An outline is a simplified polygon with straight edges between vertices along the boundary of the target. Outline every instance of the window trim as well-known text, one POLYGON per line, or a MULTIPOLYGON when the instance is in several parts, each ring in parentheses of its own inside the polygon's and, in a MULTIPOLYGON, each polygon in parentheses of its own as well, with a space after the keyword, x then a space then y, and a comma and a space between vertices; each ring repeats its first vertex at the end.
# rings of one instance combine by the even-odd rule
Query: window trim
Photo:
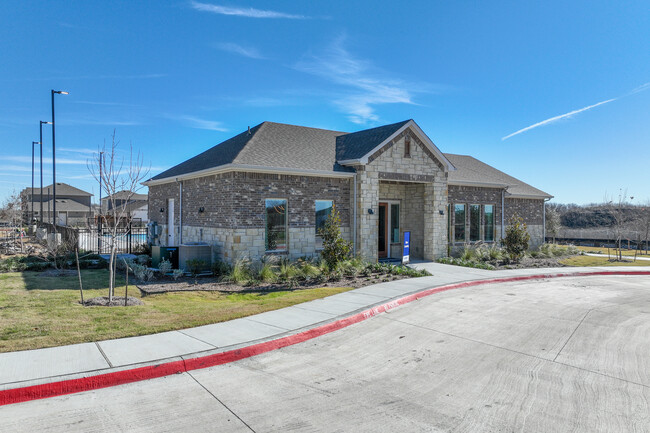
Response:
POLYGON ((275 197, 277 198, 264 198, 264 245, 265 253, 274 254, 272 253, 278 254, 287 253, 289 252, 288 219, 289 213, 288 198, 275 197), (267 241, 268 219, 267 205, 266 203, 270 200, 283 200, 285 203, 285 219, 284 223, 285 241, 285 249, 277 249, 271 250, 267 249, 268 242, 267 241))

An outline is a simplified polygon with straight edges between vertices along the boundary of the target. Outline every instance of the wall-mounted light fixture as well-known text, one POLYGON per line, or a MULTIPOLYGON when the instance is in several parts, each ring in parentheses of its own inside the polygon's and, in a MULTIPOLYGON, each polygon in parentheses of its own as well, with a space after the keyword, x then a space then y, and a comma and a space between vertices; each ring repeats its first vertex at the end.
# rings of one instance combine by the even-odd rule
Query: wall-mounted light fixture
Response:
POLYGON ((440 209, 442 210, 439 210, 439 214, 442 215, 444 215, 444 210, 440 209))
POLYGON ((160 213, 163 213, 165 210, 162 206, 160 209, 160 213))
POLYGON ((199 213, 203 213, 205 211, 204 207, 199 207, 198 211, 199 213))
POLYGON ((374 214, 374 210, 370 208, 368 210, 368 214, 372 215, 374 214))

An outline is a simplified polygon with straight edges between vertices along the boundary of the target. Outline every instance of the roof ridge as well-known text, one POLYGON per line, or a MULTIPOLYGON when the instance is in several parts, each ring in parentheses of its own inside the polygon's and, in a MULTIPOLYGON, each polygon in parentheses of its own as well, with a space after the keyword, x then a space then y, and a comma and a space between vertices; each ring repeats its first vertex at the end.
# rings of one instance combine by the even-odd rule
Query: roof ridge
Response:
POLYGON ((246 147, 254 141, 258 133, 264 129, 268 123, 272 122, 264 121, 259 124, 251 128, 249 126, 247 131, 242 132, 244 133, 248 133, 250 136, 237 152, 235 156, 233 157, 232 162, 236 164, 239 157, 246 147))
POLYGON ((349 134, 350 132, 334 130, 330 129, 320 128, 308 126, 298 125, 280 122, 266 121, 265 121, 261 123, 263 124, 265 123, 270 124, 274 124, 278 125, 289 126, 306 129, 320 130, 321 131, 332 132, 344 134, 349 134))

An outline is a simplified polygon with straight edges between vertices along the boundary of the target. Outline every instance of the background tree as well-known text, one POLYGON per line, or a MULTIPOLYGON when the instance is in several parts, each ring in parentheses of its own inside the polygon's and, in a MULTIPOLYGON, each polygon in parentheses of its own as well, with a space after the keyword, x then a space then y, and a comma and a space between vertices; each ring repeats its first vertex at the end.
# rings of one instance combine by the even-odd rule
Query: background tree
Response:
POLYGON ((106 143, 94 153, 92 158, 88 163, 88 168, 95 180, 99 182, 108 202, 107 212, 100 215, 103 227, 108 230, 110 255, 109 264, 109 304, 114 296, 114 278, 116 261, 117 239, 119 228, 128 223, 128 204, 135 193, 142 188, 140 184, 148 174, 148 170, 143 170, 143 159, 139 151, 135 156, 131 145, 128 157, 119 156, 117 150, 118 143, 114 130, 110 146, 106 148, 106 143), (119 191, 121 195, 116 196, 119 191))

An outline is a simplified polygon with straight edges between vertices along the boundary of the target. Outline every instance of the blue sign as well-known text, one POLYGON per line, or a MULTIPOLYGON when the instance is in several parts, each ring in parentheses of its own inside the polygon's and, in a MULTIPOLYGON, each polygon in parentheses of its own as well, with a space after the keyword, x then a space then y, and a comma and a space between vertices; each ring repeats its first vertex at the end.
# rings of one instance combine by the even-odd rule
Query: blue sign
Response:
POLYGON ((404 233, 403 254, 402 264, 403 263, 409 263, 410 243, 410 233, 411 232, 407 231, 405 232, 404 233))

